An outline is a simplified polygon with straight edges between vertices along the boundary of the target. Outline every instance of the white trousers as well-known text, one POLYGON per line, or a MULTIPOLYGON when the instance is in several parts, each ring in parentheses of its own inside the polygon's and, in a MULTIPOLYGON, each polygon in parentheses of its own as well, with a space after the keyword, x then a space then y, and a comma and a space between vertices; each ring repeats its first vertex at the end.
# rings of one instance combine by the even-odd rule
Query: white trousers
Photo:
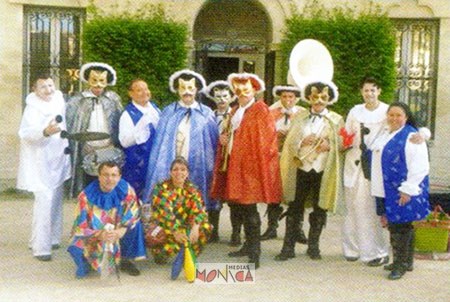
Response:
POLYGON ((388 232, 382 228, 379 217, 376 213, 376 205, 375 198, 370 195, 370 182, 364 178, 361 172, 353 188, 344 187, 346 212, 342 231, 343 241, 342 240, 343 253, 345 257, 359 257, 361 261, 366 262, 382 257, 388 256, 389 250, 388 232))
POLYGON ((52 245, 60 244, 63 228, 63 202, 64 184, 52 190, 47 190, 36 192, 34 192, 35 201, 34 202, 31 239, 30 241, 32 250, 34 256, 51 255, 52 245))

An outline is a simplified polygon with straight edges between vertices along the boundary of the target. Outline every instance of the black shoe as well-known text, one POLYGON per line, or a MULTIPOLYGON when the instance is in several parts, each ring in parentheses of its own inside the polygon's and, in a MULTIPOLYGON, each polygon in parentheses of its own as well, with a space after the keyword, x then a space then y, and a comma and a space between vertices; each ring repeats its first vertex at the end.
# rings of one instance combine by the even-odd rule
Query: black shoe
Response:
POLYGON ((257 257, 250 257, 249 260, 250 263, 254 263, 255 267, 255 269, 258 269, 260 266, 260 260, 259 256, 255 256, 257 257))
POLYGON ((277 232, 276 228, 273 228, 269 227, 264 234, 261 235, 260 240, 263 241, 271 239, 273 239, 277 238, 277 232))
POLYGON ((316 260, 321 260, 322 258, 320 254, 320 251, 318 250, 307 249, 307 255, 311 258, 309 259, 316 260))
POLYGON ((229 241, 229 246, 239 246, 241 245, 241 241, 240 234, 232 234, 230 242, 229 241))
POLYGON ((219 242, 220 239, 217 233, 212 233, 208 241, 208 243, 214 243, 219 242))
POLYGON ((41 255, 39 256, 34 256, 37 260, 45 262, 51 261, 52 257, 51 255, 41 255))
POLYGON ((384 256, 386 257, 377 258, 372 260, 368 262, 367 261, 367 266, 372 267, 377 267, 385 264, 389 262, 389 256, 384 256))
POLYGON ((405 271, 401 270, 392 270, 390 274, 388 275, 388 279, 391 280, 397 280, 402 278, 402 277, 405 273, 405 271))
POLYGON ((154 262, 159 265, 163 265, 168 263, 168 258, 165 256, 161 255, 157 255, 155 256, 154 257, 154 262))
POLYGON ((308 240, 304 232, 300 229, 297 235, 297 237, 296 242, 302 244, 307 244, 308 242, 308 240))
POLYGON ((281 252, 281 253, 276 256, 275 256, 274 260, 279 261, 285 261, 290 259, 295 258, 295 253, 293 252, 281 252))
POLYGON ((360 257, 350 257, 344 256, 346 261, 353 262, 357 261, 359 258, 360 257))
POLYGON ((229 252, 228 255, 230 257, 240 257, 249 256, 250 253, 249 252, 247 249, 241 248, 240 250, 232 252, 229 252))
POLYGON ((60 247, 60 245, 58 244, 54 244, 51 246, 52 250, 58 250, 60 247))
MULTIPOLYGON (((392 263, 384 266, 384 270, 391 271, 394 269, 394 264, 392 263)), ((414 267, 413 269, 413 265, 409 265, 406 270, 410 272, 413 271, 414 267)))
POLYGON ((122 260, 120 264, 120 270, 127 273, 128 275, 132 276, 136 276, 140 275, 140 272, 133 263, 128 260, 122 260))

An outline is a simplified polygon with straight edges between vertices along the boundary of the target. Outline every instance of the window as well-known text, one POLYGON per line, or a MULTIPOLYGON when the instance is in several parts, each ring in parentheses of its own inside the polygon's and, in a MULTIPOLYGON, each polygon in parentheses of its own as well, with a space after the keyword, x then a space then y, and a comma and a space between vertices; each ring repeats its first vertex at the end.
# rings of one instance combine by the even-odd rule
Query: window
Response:
POLYGON ((52 75, 55 80, 56 85, 63 93, 67 95, 79 90, 78 71, 81 63, 80 48, 80 42, 81 26, 86 14, 83 9, 59 8, 53 8, 33 6, 28 6, 24 8, 24 39, 23 80, 23 93, 24 97, 31 91, 31 82, 39 73, 48 73, 52 75))
POLYGON ((395 60, 397 68, 397 91, 396 96, 397 100, 408 104, 420 126, 428 126, 434 133, 435 123, 436 93, 437 71, 437 52, 439 32, 439 20, 423 20, 395 19, 397 46, 395 60))

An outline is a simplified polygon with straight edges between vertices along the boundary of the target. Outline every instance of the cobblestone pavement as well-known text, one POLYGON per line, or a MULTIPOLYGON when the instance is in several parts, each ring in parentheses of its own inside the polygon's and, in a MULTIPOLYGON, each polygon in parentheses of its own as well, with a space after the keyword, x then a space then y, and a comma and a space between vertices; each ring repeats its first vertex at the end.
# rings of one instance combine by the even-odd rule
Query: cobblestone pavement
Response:
MULTIPOLYGON (((450 261, 416 260, 414 272, 406 274, 400 281, 390 281, 386 279, 386 270, 369 267, 360 262, 346 262, 341 255, 340 238, 340 228, 343 219, 341 215, 330 216, 328 224, 321 238, 322 261, 311 261, 305 254, 306 248, 303 244, 296 247, 297 257, 287 262, 277 262, 272 259, 281 250, 282 238, 262 242, 261 268, 256 271, 254 284, 189 284, 182 275, 175 281, 169 279, 171 264, 159 266, 148 260, 137 262, 142 276, 132 277, 122 273, 120 283, 114 278, 101 279, 98 275, 92 274, 82 281, 74 278, 74 264, 66 251, 73 214, 74 201, 65 202, 65 229, 63 246, 53 254, 53 261, 45 263, 34 260, 28 247, 28 239, 30 233, 32 202, 29 198, 22 200, 0 200, 0 255, 2 260, 0 266, 0 301, 157 301, 333 301, 422 301, 444 302, 450 299, 450 261)), ((229 213, 226 205, 222 211, 220 231, 221 242, 209 245, 198 260, 204 263, 234 263, 234 259, 228 258, 227 253, 233 249, 226 244, 230 234, 229 213)), ((285 232, 282 225, 279 230, 279 236, 285 232)), ((264 212, 265 207, 260 207, 260 213, 264 212)), ((266 222, 264 216, 263 229, 266 222)))

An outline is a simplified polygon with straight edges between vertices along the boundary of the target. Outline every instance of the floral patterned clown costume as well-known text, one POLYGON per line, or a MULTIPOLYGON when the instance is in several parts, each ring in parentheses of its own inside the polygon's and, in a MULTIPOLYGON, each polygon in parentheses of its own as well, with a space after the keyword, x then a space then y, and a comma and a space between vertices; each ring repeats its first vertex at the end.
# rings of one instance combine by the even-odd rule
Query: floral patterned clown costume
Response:
POLYGON ((156 185, 153 191, 152 204, 152 213, 151 220, 157 222, 159 226, 163 228, 166 234, 167 242, 163 245, 151 247, 151 252, 155 258, 165 258, 175 256, 180 249, 180 244, 176 242, 173 236, 173 231, 184 231, 188 234, 194 224, 199 224, 199 238, 196 243, 192 243, 192 247, 196 255, 200 253, 208 238, 211 232, 212 228, 208 221, 203 201, 200 192, 191 181, 186 181, 183 188, 176 188, 169 179, 156 185))

